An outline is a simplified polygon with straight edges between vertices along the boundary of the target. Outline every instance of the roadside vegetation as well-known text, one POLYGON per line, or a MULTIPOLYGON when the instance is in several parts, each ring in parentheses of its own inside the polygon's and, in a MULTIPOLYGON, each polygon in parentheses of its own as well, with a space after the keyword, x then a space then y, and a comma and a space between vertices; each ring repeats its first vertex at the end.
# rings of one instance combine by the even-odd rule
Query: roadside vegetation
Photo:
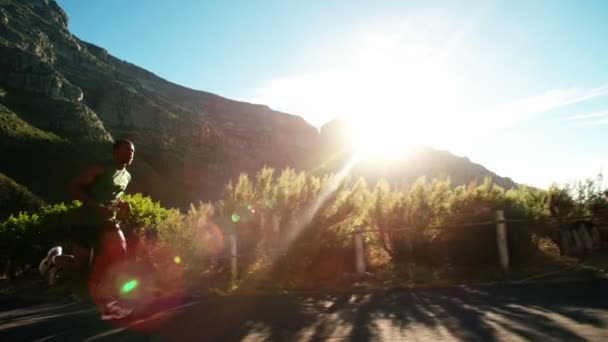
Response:
MULTIPOLYGON (((547 199, 551 196, 563 203, 562 218, 586 216, 602 217, 607 204, 601 193, 602 177, 565 185, 555 185, 546 191, 523 186, 508 191, 496 185, 489 178, 480 184, 452 187, 448 179, 419 179, 408 187, 397 189, 383 181, 370 185, 362 179, 339 178, 335 175, 315 176, 289 169, 279 172, 265 167, 252 178, 242 174, 237 182, 226 185, 223 201, 192 204, 187 212, 163 207, 157 202, 140 194, 129 194, 125 199, 133 206, 133 213, 123 224, 123 229, 140 237, 143 252, 151 258, 157 269, 180 268, 186 280, 193 284, 204 278, 227 283, 230 278, 229 237, 234 234, 238 243, 239 286, 296 288, 335 287, 352 285, 355 281, 355 232, 358 226, 363 230, 367 270, 377 286, 440 282, 455 279, 459 281, 497 279, 500 275, 496 244, 495 211, 502 210, 507 220, 518 220, 507 224, 509 251, 514 274, 523 268, 541 272, 549 266, 537 262, 559 256, 557 229, 547 207, 547 199), (474 222, 487 222, 479 226, 462 226, 474 222)), ((75 202, 45 206, 39 210, 13 215, 0 224, 0 261, 5 267, 7 276, 15 277, 29 268, 35 268, 48 249, 69 239, 68 228, 72 213, 80 204, 75 202)))

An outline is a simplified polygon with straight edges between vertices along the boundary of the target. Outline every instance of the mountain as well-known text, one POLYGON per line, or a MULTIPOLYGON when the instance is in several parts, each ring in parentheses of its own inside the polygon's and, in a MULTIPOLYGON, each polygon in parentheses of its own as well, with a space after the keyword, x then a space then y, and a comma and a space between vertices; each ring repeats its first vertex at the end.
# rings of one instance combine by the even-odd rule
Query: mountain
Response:
MULTIPOLYGON (((498 175, 479 164, 471 162, 467 157, 458 157, 447 151, 437 150, 426 146, 418 145, 407 149, 407 151, 400 155, 393 156, 391 160, 360 159, 352 168, 351 173, 364 177, 369 181, 373 183, 381 178, 386 179, 395 186, 401 186, 412 183, 421 176, 426 176, 427 180, 435 178, 450 178, 451 184, 455 186, 475 182, 482 183, 486 177, 492 178, 494 183, 506 189, 518 186, 512 179, 498 175)), ((320 172, 332 171, 340 168, 356 155, 355 149, 349 138, 349 132, 352 128, 346 121, 337 119, 332 121, 321 127, 319 140, 321 145, 325 147, 324 151, 316 154, 320 172)))
MULTIPOLYGON (((0 171, 48 202, 67 200, 66 182, 88 164, 109 155, 111 141, 126 137, 134 142, 137 151, 132 171, 134 176, 130 191, 145 193, 169 206, 182 207, 199 200, 217 199, 226 183, 242 172, 253 173, 265 165, 280 169, 287 167, 318 170, 318 164, 336 146, 327 143, 327 137, 300 117, 272 110, 267 106, 236 101, 203 91, 194 90, 171 83, 146 70, 109 54, 105 49, 83 41, 69 32, 67 14, 53 0, 0 0, 0 151, 0 171)), ((455 157, 448 153, 427 149, 425 162, 418 162, 416 168, 394 165, 392 173, 411 179, 436 169, 450 175, 456 184, 492 176, 508 185, 512 183, 465 159, 455 157)))
POLYGON ((135 177, 131 189, 153 196, 170 205, 183 206, 193 201, 217 196, 226 182, 242 171, 254 171, 267 164, 282 168, 288 165, 300 167, 297 157, 308 153, 319 132, 300 118, 271 110, 267 107, 234 101, 209 93, 188 89, 168 82, 143 69, 109 55, 106 50, 80 40, 69 32, 67 15, 54 1, 34 0, 25 2, 1 0, 0 8, 0 102, 10 114, 11 120, 20 120, 34 133, 20 134, 11 128, 1 137, 2 148, 11 150, 10 155, 3 155, 1 169, 19 182, 32 187, 45 198, 60 200, 66 196, 65 182, 95 158, 94 150, 103 155, 112 139, 127 138, 135 142, 136 156, 133 173, 135 177), (56 181, 51 184, 39 180, 41 169, 48 175, 40 175, 56 181), (37 158, 52 153, 53 158, 37 158), (56 155, 64 149, 71 153, 56 155))
POLYGON ((17 183, 10 178, 0 173, 0 222, 1 222, 8 218, 11 214, 15 214, 21 211, 26 211, 35 210, 43 206, 44 202, 39 197, 32 193, 25 187, 17 183))

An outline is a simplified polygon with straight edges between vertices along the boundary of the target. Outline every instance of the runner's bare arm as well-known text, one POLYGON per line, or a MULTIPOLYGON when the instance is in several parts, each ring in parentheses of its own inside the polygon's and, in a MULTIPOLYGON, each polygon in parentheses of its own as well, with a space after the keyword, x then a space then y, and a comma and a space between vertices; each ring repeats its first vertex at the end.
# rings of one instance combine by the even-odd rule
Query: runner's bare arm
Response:
POLYGON ((88 196, 86 189, 96 178, 103 174, 104 171, 102 167, 98 165, 94 165, 85 170, 85 171, 73 179, 69 184, 68 189, 72 198, 81 201, 83 205, 88 206, 97 210, 100 206, 96 201, 88 196))

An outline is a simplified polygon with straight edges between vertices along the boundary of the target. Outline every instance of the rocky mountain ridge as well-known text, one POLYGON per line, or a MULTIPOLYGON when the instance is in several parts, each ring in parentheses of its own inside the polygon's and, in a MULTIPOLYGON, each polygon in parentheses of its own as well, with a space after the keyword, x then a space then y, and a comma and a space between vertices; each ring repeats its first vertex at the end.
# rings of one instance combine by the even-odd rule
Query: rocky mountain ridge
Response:
MULTIPOLYGON (((103 48, 81 40, 69 32, 67 15, 54 0, 0 0, 0 148, 5 152, 0 157, 0 171, 49 202, 67 199, 65 183, 88 164, 107 154, 112 139, 125 138, 133 140, 136 146, 136 157, 132 172, 135 176, 130 190, 144 193, 170 206, 184 207, 193 201, 218 199, 225 184, 242 172, 253 173, 265 165, 280 169, 287 167, 312 170, 331 146, 325 144, 325 135, 300 117, 272 110, 267 106, 236 101, 206 92, 190 89, 167 81, 142 68, 111 55, 103 48)), ((456 183, 463 183, 491 176, 507 185, 514 185, 511 180, 500 177, 480 166, 446 153, 441 153, 428 149, 431 166, 423 162, 407 179, 429 173, 428 169, 442 164, 441 171, 449 174, 456 183)), ((396 166, 390 176, 400 178, 400 168, 396 166)))

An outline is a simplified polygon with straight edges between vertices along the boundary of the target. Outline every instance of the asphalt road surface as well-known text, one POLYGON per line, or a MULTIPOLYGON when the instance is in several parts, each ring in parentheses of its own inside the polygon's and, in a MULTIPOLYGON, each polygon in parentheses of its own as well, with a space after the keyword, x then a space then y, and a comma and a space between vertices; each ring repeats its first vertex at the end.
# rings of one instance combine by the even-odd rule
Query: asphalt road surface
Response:
POLYGON ((212 297, 168 300, 155 304, 157 311, 147 311, 122 322, 100 321, 98 311, 88 302, 61 301, 52 303, 5 297, 0 297, 0 341, 70 341, 74 340, 109 341, 343 341, 537 341, 608 341, 608 280, 595 280, 589 282, 487 286, 483 287, 465 287, 373 293, 212 297))

